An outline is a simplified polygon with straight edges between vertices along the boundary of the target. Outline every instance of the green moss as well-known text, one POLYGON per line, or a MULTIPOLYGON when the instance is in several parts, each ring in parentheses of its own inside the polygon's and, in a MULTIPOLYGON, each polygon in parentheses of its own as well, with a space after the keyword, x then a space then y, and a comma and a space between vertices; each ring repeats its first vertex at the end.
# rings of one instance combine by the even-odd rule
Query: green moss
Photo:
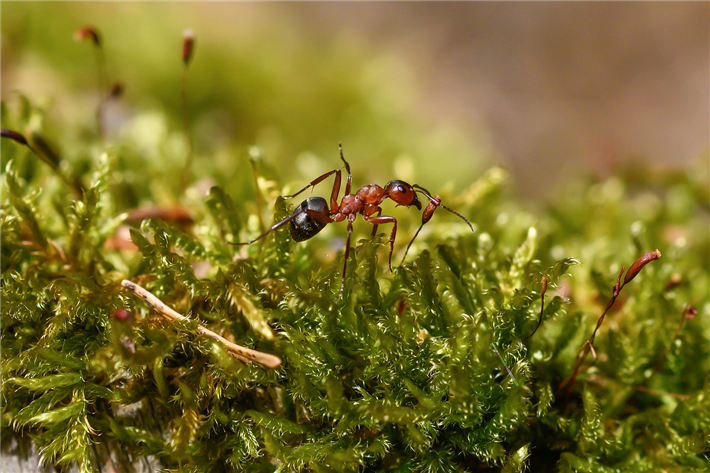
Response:
MULTIPOLYGON (((576 182, 547 208, 531 212, 506 196, 507 175, 494 168, 459 193, 441 192, 443 201, 475 222, 475 235, 455 216, 441 211, 427 224, 403 265, 388 273, 386 234, 371 240, 356 230, 343 297, 339 300, 343 251, 332 249, 345 235, 344 226, 334 225, 313 240, 297 245, 284 230, 246 248, 228 245, 260 234, 254 195, 196 181, 183 194, 180 183, 181 134, 160 132, 167 119, 148 114, 134 118, 150 128, 115 140, 104 148, 89 138, 71 145, 77 155, 58 164, 66 176, 78 176, 86 190, 79 199, 57 173, 15 142, 3 141, 2 244, 2 444, 35 444, 44 463, 93 471, 109 457, 134 465, 150 456, 167 469, 191 471, 250 470, 332 470, 475 471, 491 467, 505 471, 616 471, 707 470, 710 432, 710 312, 707 298, 710 252, 707 175, 700 172, 616 177, 604 182, 576 182), (656 247, 664 254, 626 288, 594 339, 599 362, 579 375, 570 392, 557 388, 572 372, 578 350, 592 333, 620 269, 656 247), (284 364, 272 371, 235 360, 219 343, 198 334, 198 322, 242 345, 278 355, 284 364), (191 321, 167 323, 119 283, 124 277, 140 283, 191 321), (154 218, 134 223, 128 210, 149 204, 178 205, 192 217, 189 225, 154 218), (122 249, 114 244, 128 221, 134 248, 122 249), (539 321, 543 277, 549 285, 540 329, 525 341, 539 321), (143 160, 146 135, 151 137, 158 159, 143 160), (697 318, 679 323, 688 304, 698 306, 697 318), (128 322, 113 316, 123 307, 134 315, 128 322)), ((295 203, 281 199, 286 182, 274 179, 267 159, 254 159, 262 178, 258 188, 269 204, 260 210, 279 222, 295 203)), ((3 122, 40 137, 42 111, 23 98, 20 106, 3 104, 3 122)), ((400 213, 400 246, 417 229, 417 217, 400 213)), ((246 159, 238 159, 228 173, 252 174, 246 159)))

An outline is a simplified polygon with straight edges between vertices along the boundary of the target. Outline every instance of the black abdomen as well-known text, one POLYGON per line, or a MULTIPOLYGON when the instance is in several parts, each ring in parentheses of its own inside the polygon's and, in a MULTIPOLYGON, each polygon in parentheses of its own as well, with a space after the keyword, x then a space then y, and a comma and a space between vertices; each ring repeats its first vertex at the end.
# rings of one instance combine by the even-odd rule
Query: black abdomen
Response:
POLYGON ((321 197, 310 197, 301 203, 294 211, 292 215, 301 213, 290 221, 289 229, 290 235, 293 240, 298 242, 307 240, 311 238, 321 231, 328 224, 318 220, 304 211, 307 209, 325 217, 329 216, 328 205, 325 199, 321 197))

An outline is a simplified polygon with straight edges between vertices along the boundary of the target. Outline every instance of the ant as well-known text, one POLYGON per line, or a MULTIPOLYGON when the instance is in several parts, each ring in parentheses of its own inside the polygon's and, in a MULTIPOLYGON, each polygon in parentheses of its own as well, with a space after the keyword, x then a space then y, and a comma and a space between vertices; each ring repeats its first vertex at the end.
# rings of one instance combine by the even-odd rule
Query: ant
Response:
POLYGON ((417 192, 430 200, 422 215, 422 223, 407 247, 405 257, 411 245, 425 223, 431 219, 436 208, 440 206, 464 220, 473 233, 473 227, 469 220, 459 213, 443 205, 439 196, 432 197, 428 191, 417 184, 412 185, 400 180, 392 180, 383 187, 376 184, 367 184, 351 194, 352 178, 350 166, 343 156, 342 144, 339 143, 340 158, 344 162, 347 173, 344 195, 338 204, 342 178, 341 169, 332 170, 316 178, 299 191, 284 198, 292 198, 313 187, 335 173, 335 179, 330 198, 330 209, 327 201, 322 197, 309 197, 296 207, 293 213, 251 241, 231 244, 236 245, 250 245, 288 224, 291 238, 299 243, 315 236, 328 224, 348 220, 348 232, 339 298, 342 299, 353 224, 359 213, 365 221, 373 224, 372 237, 376 235, 378 225, 392 223, 393 227, 389 239, 390 249, 388 263, 390 272, 392 272, 392 257, 397 230, 397 219, 392 216, 383 216, 380 205, 387 197, 397 204, 408 207, 414 205, 419 211, 423 207, 417 196, 417 192))

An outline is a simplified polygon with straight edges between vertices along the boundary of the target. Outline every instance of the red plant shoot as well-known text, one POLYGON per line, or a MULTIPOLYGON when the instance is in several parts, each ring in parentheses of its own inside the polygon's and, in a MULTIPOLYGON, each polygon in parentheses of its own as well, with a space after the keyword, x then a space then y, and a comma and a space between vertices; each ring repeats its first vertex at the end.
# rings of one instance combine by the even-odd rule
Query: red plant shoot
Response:
POLYGON ((26 147, 38 158, 45 163, 67 184, 81 197, 84 190, 79 179, 72 180, 63 172, 59 166, 61 160, 42 139, 38 136, 33 137, 34 144, 38 146, 33 146, 24 135, 16 131, 3 128, 0 132, 0 136, 11 140, 26 147))
POLYGON ((193 32, 190 30, 185 30, 183 34, 182 53, 183 68, 181 78, 181 100, 182 110, 183 130, 187 143, 187 156, 182 176, 182 188, 186 189, 192 167, 193 157, 193 149, 194 147, 192 135, 189 128, 189 120, 187 100, 187 77, 188 67, 194 51, 195 39, 193 32))
POLYGON ((90 26, 85 26, 76 31, 74 35, 77 41, 82 41, 89 38, 94 44, 96 53, 97 69, 99 100, 95 114, 98 138, 103 142, 104 141, 103 108, 105 102, 110 93, 108 87, 109 81, 106 66, 105 56, 103 50, 101 38, 97 28, 90 26))
POLYGON ((534 335, 540 326, 543 318, 544 309, 545 301, 545 295, 547 290, 548 282, 547 278, 543 277, 541 283, 541 289, 540 293, 541 301, 541 307, 538 322, 534 330, 527 336, 520 341, 526 340, 534 335))
POLYGON ((636 260, 627 271, 623 281, 621 279, 625 269, 623 265, 612 290, 612 295, 605 309, 599 318, 596 326, 591 336, 582 346, 579 350, 574 365, 572 374, 561 382, 558 388, 558 393, 568 385, 568 394, 572 390, 578 374, 585 371, 594 365, 598 358, 597 354, 594 348, 594 343, 595 337, 604 320, 606 315, 615 302, 620 292, 626 284, 632 280, 647 264, 660 258, 662 253, 657 249, 644 255, 636 260), (583 364, 590 352, 593 358, 592 362, 583 366, 583 364))

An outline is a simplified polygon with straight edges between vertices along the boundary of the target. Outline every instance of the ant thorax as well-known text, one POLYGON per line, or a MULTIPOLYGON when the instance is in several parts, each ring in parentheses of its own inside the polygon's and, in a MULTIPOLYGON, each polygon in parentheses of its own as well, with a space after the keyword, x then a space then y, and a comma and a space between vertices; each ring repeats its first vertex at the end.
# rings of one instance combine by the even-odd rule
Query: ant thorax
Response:
POLYGON ((382 187, 376 184, 372 184, 361 187, 355 194, 344 195, 339 206, 339 213, 346 215, 361 213, 368 216, 371 215, 379 209, 379 204, 386 198, 386 193, 382 187))
POLYGON ((386 194, 385 190, 380 186, 376 184, 370 184, 362 187, 356 192, 357 197, 367 204, 377 204, 381 203, 384 199, 386 194))
POLYGON ((339 206, 338 213, 343 214, 353 214, 357 213, 363 208, 364 202, 356 195, 351 194, 343 197, 341 201, 339 206))

